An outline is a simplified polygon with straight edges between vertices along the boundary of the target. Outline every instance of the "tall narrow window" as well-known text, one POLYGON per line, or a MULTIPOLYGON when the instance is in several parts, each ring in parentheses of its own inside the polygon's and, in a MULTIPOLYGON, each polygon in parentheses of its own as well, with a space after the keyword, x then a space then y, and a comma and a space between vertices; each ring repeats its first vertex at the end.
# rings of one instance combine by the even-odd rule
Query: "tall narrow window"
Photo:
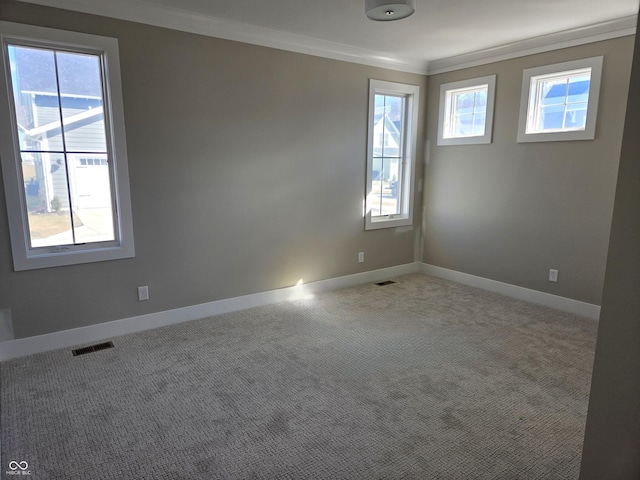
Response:
POLYGON ((32 248, 82 244, 115 240, 112 194, 104 116, 103 80, 100 55, 65 51, 66 50, 8 44, 8 52, 13 90, 13 101, 18 128, 19 146, 29 231, 29 243, 32 248), (92 159, 105 160, 104 168, 89 170, 80 160, 83 155, 93 155, 92 159))
POLYGON ((412 224, 412 186, 415 174, 414 169, 414 161, 416 142, 417 111, 419 87, 410 85, 371 80, 370 85, 368 160, 365 223, 366 229, 385 228, 412 224))
POLYGON ((128 189, 126 155, 117 61, 117 43, 112 39, 14 24, 4 23, 0 24, 4 70, 3 90, 8 93, 4 110, 7 117, 2 130, 2 164, 10 221, 14 266, 17 270, 121 258, 134 255, 128 189))

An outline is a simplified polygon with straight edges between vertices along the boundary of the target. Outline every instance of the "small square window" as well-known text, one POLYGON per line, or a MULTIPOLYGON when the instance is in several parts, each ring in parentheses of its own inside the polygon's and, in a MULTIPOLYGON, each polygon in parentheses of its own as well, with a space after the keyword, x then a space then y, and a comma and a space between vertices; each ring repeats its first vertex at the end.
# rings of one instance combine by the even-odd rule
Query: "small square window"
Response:
POLYGON ((595 138, 595 129, 603 57, 596 57, 586 59, 524 70, 518 138, 518 142, 560 141, 567 140, 590 140, 595 138))
POLYGON ((440 88, 440 100, 438 145, 484 144, 491 143, 496 76, 490 76, 450 83, 442 84, 440 88))

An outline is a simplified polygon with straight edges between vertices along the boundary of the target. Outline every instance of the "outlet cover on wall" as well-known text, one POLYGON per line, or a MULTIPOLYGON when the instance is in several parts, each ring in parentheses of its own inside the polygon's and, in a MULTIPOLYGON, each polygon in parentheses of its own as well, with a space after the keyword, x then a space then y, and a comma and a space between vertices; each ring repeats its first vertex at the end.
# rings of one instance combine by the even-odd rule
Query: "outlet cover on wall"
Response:
POLYGON ((549 272, 549 281, 557 283, 558 281, 558 270, 554 269, 550 269, 549 272))
POLYGON ((359 252, 358 255, 358 261, 359 263, 363 263, 364 261, 364 252, 359 252))
POLYGON ((149 300, 149 295, 148 286, 139 286, 137 290, 138 290, 138 300, 140 301, 144 301, 149 300))

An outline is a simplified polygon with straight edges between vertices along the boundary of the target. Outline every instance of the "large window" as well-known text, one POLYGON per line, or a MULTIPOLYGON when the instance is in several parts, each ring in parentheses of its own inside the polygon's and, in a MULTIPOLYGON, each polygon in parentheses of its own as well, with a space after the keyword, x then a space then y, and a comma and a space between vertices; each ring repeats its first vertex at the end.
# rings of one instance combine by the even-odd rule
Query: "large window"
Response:
POLYGON ((372 229, 412 225, 412 186, 415 175, 415 158, 419 86, 408 85, 375 80, 371 80, 369 98, 368 151, 366 200, 365 205, 365 229, 372 229))
POLYGON ((524 142, 571 140, 586 140, 595 138, 595 131, 600 83, 603 57, 596 57, 586 59, 524 70, 518 140, 524 142))
POLYGON ((496 75, 443 84, 440 88, 440 100, 438 134, 438 145, 486 144, 491 143, 492 137, 493 114, 495 93, 496 75))
POLYGON ((0 77, 2 121, 0 128, 0 150, 10 226, 14 268, 20 270, 131 257, 134 253, 117 43, 115 39, 0 22, 3 73, 0 77))

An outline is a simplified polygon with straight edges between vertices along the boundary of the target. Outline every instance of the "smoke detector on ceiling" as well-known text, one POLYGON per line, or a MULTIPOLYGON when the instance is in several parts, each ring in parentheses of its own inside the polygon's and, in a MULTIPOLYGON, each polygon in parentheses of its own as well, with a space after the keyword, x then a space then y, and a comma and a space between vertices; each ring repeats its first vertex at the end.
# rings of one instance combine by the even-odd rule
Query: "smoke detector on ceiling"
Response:
POLYGON ((402 19, 412 15, 415 11, 415 0, 365 0, 365 9, 367 17, 376 21, 392 21, 402 19))

